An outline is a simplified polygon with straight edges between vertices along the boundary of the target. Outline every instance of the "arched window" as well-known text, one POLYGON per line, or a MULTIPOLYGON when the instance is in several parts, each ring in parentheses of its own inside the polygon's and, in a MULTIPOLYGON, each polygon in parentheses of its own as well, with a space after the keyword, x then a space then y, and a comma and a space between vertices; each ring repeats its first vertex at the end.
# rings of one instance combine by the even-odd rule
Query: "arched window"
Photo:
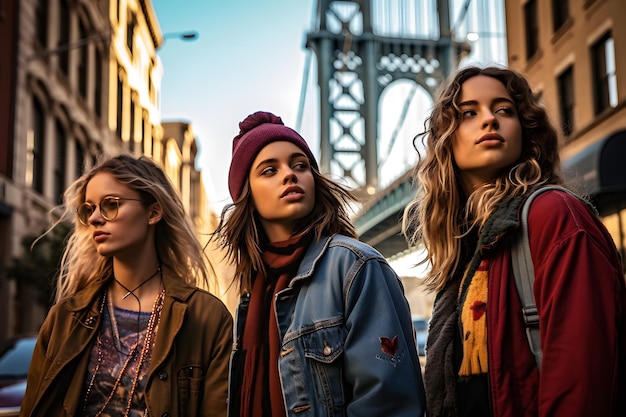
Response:
POLYGON ((103 76, 103 69, 104 61, 102 57, 102 52, 98 49, 96 49, 95 60, 95 69, 94 92, 94 109, 98 117, 102 120, 104 116, 104 112, 103 93, 103 85, 104 81, 103 76))
POLYGON ((54 180, 54 194, 57 203, 62 204, 63 195, 66 185, 66 154, 68 138, 66 136, 66 131, 61 122, 57 119, 55 123, 55 147, 54 180))
POLYGON ((117 137, 121 142, 122 138, 122 132, 123 110, 124 110, 123 105, 124 86, 122 78, 122 74, 118 70, 117 90, 117 96, 116 119, 116 133, 117 137))
MULTIPOLYGON (((82 98, 87 99, 88 73, 88 57, 89 45, 85 43, 78 52, 78 89, 82 98)), ((87 30, 85 29, 85 25, 81 18, 79 21, 79 40, 87 39, 87 30)))
POLYGON ((126 33, 127 37, 127 46, 130 52, 130 53, 132 57, 133 51, 134 37, 135 27, 136 23, 134 15, 130 14, 129 13, 127 20, 127 29, 126 33))
POLYGON ((31 161, 30 172, 27 174, 31 177, 30 182, 33 189, 43 195, 44 160, 45 126, 45 115, 44 108, 39 100, 35 97, 33 98, 32 121, 32 133, 29 138, 28 149, 31 161))
POLYGON ((48 31, 48 17, 49 11, 48 4, 48 0, 38 0, 36 6, 36 21, 37 39, 39 43, 43 49, 47 49, 48 31))
POLYGON ((85 149, 80 141, 76 139, 75 144, 75 176, 76 178, 82 175, 84 169, 85 153, 85 149))
POLYGON ((58 54, 59 66, 63 73, 67 75, 69 74, 69 51, 67 48, 70 41, 70 8, 67 0, 59 0, 59 30, 60 30, 57 48, 65 48, 58 54))
POLYGON ((131 154, 135 154, 136 142, 135 144, 136 137, 135 133, 136 127, 135 118, 136 120, 136 93, 131 90, 130 99, 130 115, 129 113, 130 123, 129 142, 128 147, 129 145, 129 151, 131 154))

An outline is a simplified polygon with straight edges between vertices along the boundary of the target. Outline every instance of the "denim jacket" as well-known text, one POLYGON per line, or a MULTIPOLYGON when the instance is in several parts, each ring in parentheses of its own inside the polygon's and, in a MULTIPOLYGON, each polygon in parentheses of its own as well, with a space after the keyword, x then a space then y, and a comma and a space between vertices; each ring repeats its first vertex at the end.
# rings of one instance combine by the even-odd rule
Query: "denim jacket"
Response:
MULTIPOLYGON (((425 408, 424 390, 409 307, 400 280, 382 256, 366 244, 341 234, 311 242, 296 274, 286 289, 278 293, 274 299, 277 322, 281 340, 281 352, 278 366, 287 416, 422 416, 425 408)), ((231 362, 229 396, 229 416, 237 417, 240 400, 238 396, 245 352, 240 350, 249 300, 247 293, 242 298, 237 311, 234 348, 231 362)))

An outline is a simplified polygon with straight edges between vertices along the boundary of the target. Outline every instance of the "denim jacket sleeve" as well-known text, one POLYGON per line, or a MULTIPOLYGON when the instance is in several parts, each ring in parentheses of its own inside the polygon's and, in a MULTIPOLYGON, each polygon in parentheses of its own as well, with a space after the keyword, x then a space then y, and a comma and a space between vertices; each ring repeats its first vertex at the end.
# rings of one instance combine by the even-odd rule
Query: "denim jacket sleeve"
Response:
POLYGON ((352 388, 352 398, 347 406, 347 414, 354 416, 422 416, 425 409, 425 395, 409 307, 400 280, 385 260, 368 246, 357 250, 365 250, 361 254, 362 263, 356 263, 344 282, 345 300, 345 327, 347 331, 345 343, 345 372, 347 381, 352 388))

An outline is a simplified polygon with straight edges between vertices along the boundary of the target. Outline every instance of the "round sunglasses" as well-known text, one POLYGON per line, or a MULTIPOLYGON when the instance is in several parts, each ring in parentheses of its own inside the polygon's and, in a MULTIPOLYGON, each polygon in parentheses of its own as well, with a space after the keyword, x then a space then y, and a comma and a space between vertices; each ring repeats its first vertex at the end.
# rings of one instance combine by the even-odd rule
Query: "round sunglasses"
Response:
POLYGON ((100 213, 105 220, 112 221, 116 219, 119 211, 120 201, 126 200, 135 201, 142 201, 142 199, 107 196, 102 199, 97 206, 94 204, 87 202, 82 203, 77 207, 76 212, 77 217, 81 224, 89 227, 89 219, 97 207, 99 207, 100 213))

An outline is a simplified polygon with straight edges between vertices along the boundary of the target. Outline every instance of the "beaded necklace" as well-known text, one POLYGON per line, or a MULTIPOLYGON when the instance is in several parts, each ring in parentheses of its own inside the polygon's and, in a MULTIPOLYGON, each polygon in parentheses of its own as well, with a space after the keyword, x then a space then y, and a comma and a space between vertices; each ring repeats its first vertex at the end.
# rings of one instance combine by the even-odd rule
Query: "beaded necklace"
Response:
POLYGON ((117 322, 111 297, 107 297, 108 316, 109 316, 111 330, 113 335, 113 344, 116 350, 121 354, 126 356, 133 355, 136 351, 139 344, 140 338, 140 314, 137 315, 137 326, 135 343, 128 349, 128 353, 123 351, 123 346, 117 322))
MULTIPOLYGON (((127 417, 131 409, 133 397, 137 386, 141 368, 152 349, 157 327, 160 320, 163 305, 165 290, 163 289, 155 299, 147 328, 143 346, 136 366, 135 373, 130 391, 128 395, 128 400, 124 416, 127 417)), ((124 374, 135 356, 137 351, 137 343, 133 348, 123 364, 109 395, 95 417, 100 417, 107 407, 113 398, 124 374)), ((97 361, 85 395, 84 402, 83 412, 86 411, 89 396, 94 386, 96 376, 99 371, 103 356, 102 345, 102 341, 100 333, 97 338, 97 361)), ((107 295, 105 290, 100 309, 102 315, 106 302, 107 295)))

